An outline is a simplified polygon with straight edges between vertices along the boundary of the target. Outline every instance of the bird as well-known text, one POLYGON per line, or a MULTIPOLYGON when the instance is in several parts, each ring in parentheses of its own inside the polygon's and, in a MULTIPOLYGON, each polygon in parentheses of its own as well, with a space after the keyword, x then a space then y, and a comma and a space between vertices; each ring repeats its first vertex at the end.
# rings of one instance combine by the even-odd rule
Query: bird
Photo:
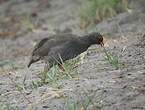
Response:
POLYGON ((29 62, 27 66, 28 66, 28 68, 34 63, 40 60, 44 60, 47 65, 44 68, 44 70, 49 71, 49 70, 52 66, 56 65, 60 66, 61 69, 62 65, 62 61, 64 62, 68 60, 72 59, 76 57, 87 50, 91 45, 97 44, 102 46, 104 45, 103 41, 103 37, 100 33, 96 32, 91 32, 93 33, 90 33, 80 36, 73 34, 67 33, 55 35, 49 36, 51 37, 44 38, 39 42, 37 43, 32 52, 32 54, 29 62))

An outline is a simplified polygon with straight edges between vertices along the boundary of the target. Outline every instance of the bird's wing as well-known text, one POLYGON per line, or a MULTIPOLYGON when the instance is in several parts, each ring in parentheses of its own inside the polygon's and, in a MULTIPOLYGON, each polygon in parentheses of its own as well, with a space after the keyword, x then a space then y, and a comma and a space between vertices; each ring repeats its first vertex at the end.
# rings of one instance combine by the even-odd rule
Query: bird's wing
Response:
POLYGON ((66 42, 77 38, 73 37, 76 35, 71 34, 67 34, 63 35, 65 34, 61 34, 59 35, 55 35, 48 38, 45 38, 43 39, 37 44, 36 45, 34 48, 33 53, 33 55, 37 55, 36 54, 41 56, 45 56, 49 53, 50 49, 54 47, 59 46, 66 43, 66 42))
POLYGON ((83 45, 79 45, 81 44, 75 40, 73 41, 69 41, 61 45, 53 47, 54 48, 51 48, 46 59, 51 62, 53 62, 55 60, 59 61, 60 63, 62 58, 63 62, 64 61, 71 59, 75 57, 80 54, 86 50, 88 49, 81 46, 83 45))

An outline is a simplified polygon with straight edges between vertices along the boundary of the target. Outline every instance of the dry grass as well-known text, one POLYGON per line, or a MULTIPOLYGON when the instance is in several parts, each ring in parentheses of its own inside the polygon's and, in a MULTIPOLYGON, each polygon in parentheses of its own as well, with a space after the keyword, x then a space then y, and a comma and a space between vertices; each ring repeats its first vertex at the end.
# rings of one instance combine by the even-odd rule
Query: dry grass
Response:
POLYGON ((107 18, 108 18, 112 17, 121 12, 126 11, 128 7, 128 3, 127 0, 85 0, 84 4, 81 6, 79 14, 80 18, 80 27, 82 28, 86 28, 93 25, 94 24, 95 24, 107 18))

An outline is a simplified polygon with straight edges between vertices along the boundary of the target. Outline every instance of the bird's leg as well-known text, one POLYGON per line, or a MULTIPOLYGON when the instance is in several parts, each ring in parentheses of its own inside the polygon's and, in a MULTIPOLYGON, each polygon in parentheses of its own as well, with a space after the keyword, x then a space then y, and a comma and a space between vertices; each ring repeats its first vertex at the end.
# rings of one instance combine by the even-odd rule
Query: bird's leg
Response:
POLYGON ((61 65, 60 63, 59 67, 64 73, 65 69, 62 63, 61 65))
POLYGON ((43 71, 41 79, 43 83, 47 83, 46 78, 47 80, 47 73, 49 70, 50 69, 49 62, 45 62, 44 69, 44 71, 43 71))
POLYGON ((49 70, 50 69, 49 62, 46 61, 44 67, 44 71, 46 74, 49 70))

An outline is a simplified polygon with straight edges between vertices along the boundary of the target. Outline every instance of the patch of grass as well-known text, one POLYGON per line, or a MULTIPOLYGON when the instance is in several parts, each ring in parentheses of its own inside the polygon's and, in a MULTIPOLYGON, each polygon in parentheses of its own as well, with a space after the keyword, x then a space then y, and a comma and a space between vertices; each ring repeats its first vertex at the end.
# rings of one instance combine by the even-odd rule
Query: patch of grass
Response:
POLYGON ((47 73, 43 72, 39 75, 41 75, 40 77, 40 81, 32 81, 31 87, 32 86, 34 88, 36 88, 45 84, 48 84, 54 87, 59 88, 61 85, 62 80, 67 79, 71 79, 77 77, 78 77, 78 71, 74 68, 75 66, 78 62, 79 61, 78 58, 74 58, 76 59, 69 60, 64 63, 63 61, 62 63, 62 67, 63 67, 65 71, 62 71, 59 67, 58 65, 54 65, 47 73))
POLYGON ((89 26, 90 25, 92 25, 101 21, 107 18, 109 18, 115 16, 116 14, 124 11, 127 10, 128 5, 127 0, 85 0, 81 7, 79 12, 80 20, 81 22, 80 27, 85 28, 89 26))
POLYGON ((88 106, 92 104, 93 97, 87 96, 85 98, 84 96, 84 101, 82 102, 78 102, 74 100, 69 98, 69 99, 66 100, 65 108, 68 110, 85 110, 89 107, 88 106))
POLYGON ((93 108, 93 110, 100 110, 102 105, 100 102, 101 102, 103 98, 102 95, 104 94, 100 93, 102 94, 94 92, 93 94, 91 93, 90 92, 88 96, 88 93, 85 93, 83 97, 82 97, 80 101, 75 101, 74 99, 68 98, 67 97, 66 102, 64 108, 67 110, 86 110, 91 109, 88 107, 92 106, 93 108))
POLYGON ((78 103, 73 100, 69 99, 68 99, 66 103, 66 106, 67 110, 81 110, 81 108, 78 103))
POLYGON ((44 84, 40 81, 32 81, 30 85, 32 89, 36 89, 44 84))
POLYGON ((23 27, 32 32, 34 32, 36 30, 36 26, 35 25, 29 17, 24 17, 20 22, 20 23, 22 26, 23 27))
POLYGON ((119 60, 119 57, 116 55, 110 52, 107 52, 105 48, 104 47, 104 51, 106 56, 105 55, 105 60, 110 64, 116 69, 120 69, 123 65, 119 60))

